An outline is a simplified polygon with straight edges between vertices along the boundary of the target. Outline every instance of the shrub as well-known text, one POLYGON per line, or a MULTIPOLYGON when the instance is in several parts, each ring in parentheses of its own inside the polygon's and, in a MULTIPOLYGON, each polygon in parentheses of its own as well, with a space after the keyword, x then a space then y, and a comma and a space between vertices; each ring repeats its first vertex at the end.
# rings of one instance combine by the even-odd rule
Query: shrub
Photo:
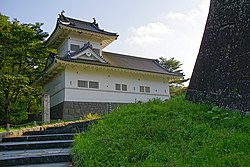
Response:
POLYGON ((102 116, 97 113, 89 113, 85 115, 84 118, 86 120, 98 119, 102 118, 100 117, 102 116))

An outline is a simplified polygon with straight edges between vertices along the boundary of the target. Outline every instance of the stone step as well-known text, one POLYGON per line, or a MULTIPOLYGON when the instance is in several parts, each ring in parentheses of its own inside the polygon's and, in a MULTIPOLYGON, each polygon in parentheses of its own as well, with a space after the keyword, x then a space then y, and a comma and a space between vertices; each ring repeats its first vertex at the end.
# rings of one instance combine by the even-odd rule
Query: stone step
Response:
POLYGON ((70 158, 70 148, 72 144, 75 133, 81 132, 83 131, 87 131, 89 125, 95 124, 98 120, 93 120, 85 122, 69 123, 64 126, 58 127, 49 127, 41 128, 39 130, 46 129, 42 131, 32 131, 24 133, 23 136, 17 137, 7 138, 3 140, 0 144, 0 166, 17 166, 17 165, 38 167, 45 166, 56 166, 54 167, 73 166, 69 164, 70 158))
POLYGON ((13 137, 5 138, 1 141, 4 142, 14 142, 31 141, 40 141, 57 140, 72 140, 74 138, 75 134, 73 133, 66 133, 64 134, 53 134, 37 135, 23 136, 17 137, 13 137))
POLYGON ((70 147, 72 144, 73 140, 54 140, 50 141, 34 141, 16 142, 12 142, 0 143, 0 151, 4 151, 19 150, 37 149, 55 148, 63 148, 70 147))
POLYGON ((70 123, 65 126, 59 127, 50 127, 46 129, 49 130, 53 130, 51 131, 56 130, 74 130, 72 131, 77 132, 79 128, 82 132, 83 129, 84 131, 88 129, 88 125, 89 126, 93 124, 96 124, 98 120, 88 120, 90 121, 80 122, 70 123))
MULTIPOLYGON (((44 162, 45 163, 50 163, 67 162, 60 165, 62 165, 69 164, 67 163, 70 159, 70 149, 68 148, 59 148, 55 149, 44 149, 30 150, 26 150, 10 151, 0 152, 0 166, 8 166, 23 165, 32 164, 32 165, 36 164, 45 166, 44 162)), ((54 165, 58 165, 60 164, 56 164, 54 165)))
POLYGON ((26 132, 22 135, 24 136, 37 135, 55 134, 70 133, 77 133, 75 131, 69 130, 62 130, 58 129, 60 130, 53 130, 39 131, 34 131, 26 132))
POLYGON ((83 131, 87 131, 88 130, 88 126, 92 125, 97 123, 97 120, 89 120, 91 121, 81 122, 71 123, 64 126, 58 127, 50 127, 43 131, 34 131, 26 132, 22 135, 28 136, 26 135, 38 135, 53 134, 70 133, 79 133, 83 131))
POLYGON ((70 133, 79 133, 85 130, 82 128, 73 128, 75 129, 71 128, 67 128, 65 129, 48 129, 44 131, 34 131, 26 132, 23 134, 24 136, 31 135, 40 135, 51 134, 55 134, 70 133))
POLYGON ((52 167, 70 167, 74 166, 70 163, 66 162, 62 162, 60 163, 50 163, 36 164, 22 165, 14 166, 17 167, 45 167, 43 166, 52 167))

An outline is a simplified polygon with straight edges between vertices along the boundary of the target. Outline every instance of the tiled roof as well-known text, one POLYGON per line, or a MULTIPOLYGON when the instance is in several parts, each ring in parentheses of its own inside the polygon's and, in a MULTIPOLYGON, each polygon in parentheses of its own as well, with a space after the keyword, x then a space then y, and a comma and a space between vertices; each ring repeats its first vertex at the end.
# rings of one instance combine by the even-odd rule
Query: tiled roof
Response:
POLYGON ((69 56, 62 58, 64 57, 57 57, 60 59, 64 61, 68 61, 73 62, 90 64, 94 65, 107 66, 120 68, 134 70, 148 72, 158 73, 176 76, 182 76, 182 74, 178 73, 173 73, 161 66, 157 60, 153 59, 144 58, 126 55, 122 54, 107 52, 102 52, 102 57, 105 61, 105 63, 94 61, 89 60, 85 60, 73 59, 69 56))
POLYGON ((111 32, 105 31, 99 28, 98 24, 96 22, 94 18, 94 22, 88 22, 75 19, 67 17, 62 14, 60 14, 58 19, 58 23, 71 28, 75 28, 77 29, 84 30, 92 32, 99 33, 106 35, 113 36, 118 36, 117 33, 113 33, 111 32))
MULTIPOLYGON (((163 67, 159 64, 158 60, 145 58, 138 57, 127 55, 115 53, 107 52, 103 52, 102 56, 110 65, 114 66, 119 67, 136 70, 143 71, 158 73, 167 74, 173 74, 177 75, 177 74, 169 71, 163 67)), ((178 75, 182 75, 180 74, 178 72, 178 75)))

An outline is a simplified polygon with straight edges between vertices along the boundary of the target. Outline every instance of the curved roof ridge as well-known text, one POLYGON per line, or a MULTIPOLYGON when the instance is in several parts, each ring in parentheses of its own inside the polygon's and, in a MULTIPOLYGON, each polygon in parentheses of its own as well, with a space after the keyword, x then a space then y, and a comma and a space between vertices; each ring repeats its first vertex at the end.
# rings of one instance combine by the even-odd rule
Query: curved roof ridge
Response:
POLYGON ((98 25, 94 20, 94 22, 90 22, 81 20, 74 18, 72 18, 62 15, 59 14, 58 23, 63 25, 66 26, 73 28, 81 29, 89 31, 91 31, 104 34, 107 35, 114 36, 118 36, 118 34, 116 33, 111 32, 107 31, 103 30, 105 29, 100 29, 98 25))

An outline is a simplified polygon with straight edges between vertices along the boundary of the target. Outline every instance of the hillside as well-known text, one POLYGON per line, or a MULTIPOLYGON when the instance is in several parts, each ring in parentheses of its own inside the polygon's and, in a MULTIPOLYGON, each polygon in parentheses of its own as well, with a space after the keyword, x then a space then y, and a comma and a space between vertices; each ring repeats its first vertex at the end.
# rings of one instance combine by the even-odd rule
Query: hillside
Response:
POLYGON ((77 136, 72 151, 73 157, 77 166, 172 166, 248 166, 250 161, 250 118, 240 116, 239 112, 234 112, 213 106, 204 104, 194 104, 184 99, 184 96, 180 96, 166 102, 156 100, 141 104, 132 104, 119 109, 104 117, 97 125, 93 125, 87 134, 83 133, 77 136))

